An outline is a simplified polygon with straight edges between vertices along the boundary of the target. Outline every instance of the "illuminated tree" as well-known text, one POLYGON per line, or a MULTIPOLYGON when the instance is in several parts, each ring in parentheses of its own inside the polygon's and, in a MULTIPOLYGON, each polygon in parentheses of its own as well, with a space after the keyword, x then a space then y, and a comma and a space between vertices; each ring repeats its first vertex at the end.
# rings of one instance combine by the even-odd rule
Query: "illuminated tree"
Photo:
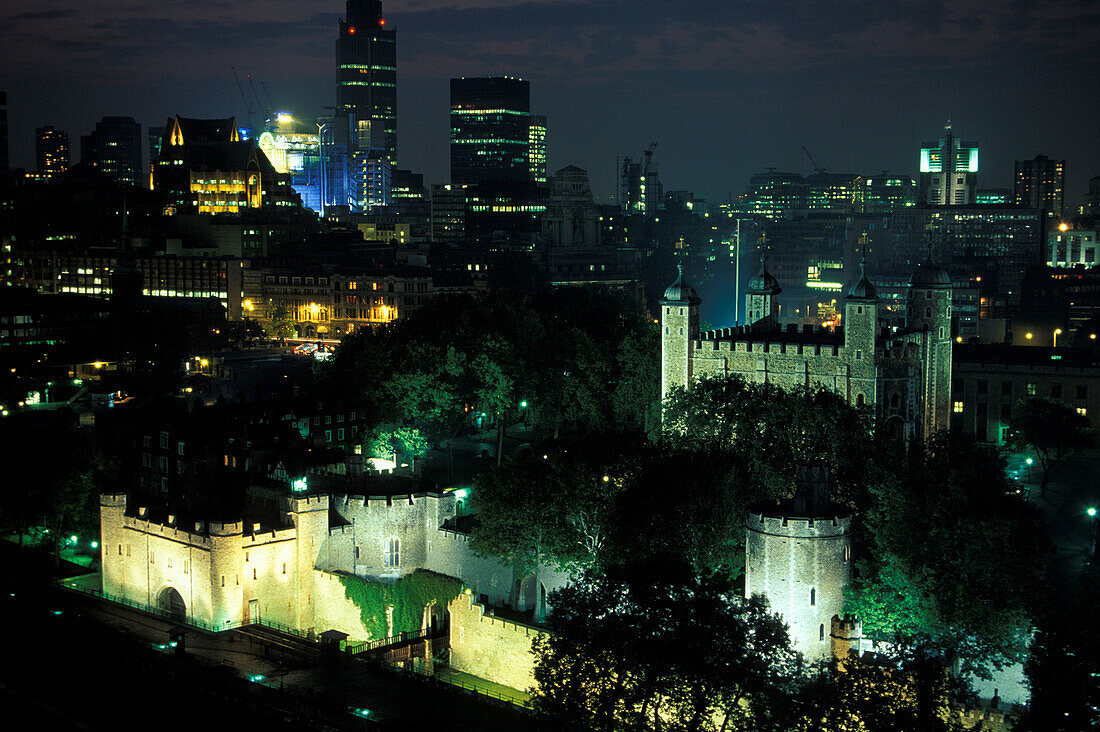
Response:
POLYGON ((1041 495, 1045 495, 1049 481, 1057 466, 1068 456, 1091 445, 1090 421, 1068 404, 1059 400, 1033 397, 1017 402, 1013 411, 1011 423, 1006 438, 1007 445, 1010 450, 1022 452, 1030 448, 1037 454, 1042 470, 1041 495))
POLYGON ((849 658, 825 668, 804 689, 799 700, 803 710, 794 728, 799 732, 962 732, 965 728, 960 721, 958 711, 969 696, 965 688, 949 674, 945 659, 925 649, 901 645, 893 657, 879 654, 871 658, 849 658))
POLYGON ((263 327, 269 337, 282 341, 296 336, 296 327, 293 314, 288 307, 270 300, 264 304, 263 313, 263 327))
POLYGON ((779 727, 783 706, 776 698, 791 691, 798 658, 790 647, 785 625, 760 596, 745 601, 724 577, 699 578, 682 564, 649 564, 615 567, 604 573, 589 573, 584 579, 551 595, 554 611, 547 622, 551 633, 534 641, 536 686, 531 697, 537 714, 552 728, 666 730, 765 730, 779 727))
POLYGON ((898 467, 895 475, 872 489, 873 501, 863 514, 870 551, 850 589, 850 609, 863 619, 865 631, 872 637, 889 640, 899 636, 926 642, 961 661, 964 669, 985 675, 988 665, 997 666, 1022 659, 1026 648, 1026 631, 1041 598, 1048 547, 1042 517, 1008 485, 1003 457, 995 450, 962 436, 940 436, 926 448, 917 446, 898 467))
POLYGON ((729 452, 744 457, 750 472, 749 479, 763 486, 767 497, 785 497, 793 488, 797 464, 825 464, 831 469, 836 500, 858 505, 866 494, 867 485, 878 479, 884 465, 888 465, 889 451, 874 439, 872 415, 868 408, 853 408, 835 393, 822 389, 786 390, 773 384, 751 384, 736 376, 720 378, 703 378, 693 384, 690 392, 678 387, 667 397, 663 409, 662 440, 674 448, 700 452, 729 452))

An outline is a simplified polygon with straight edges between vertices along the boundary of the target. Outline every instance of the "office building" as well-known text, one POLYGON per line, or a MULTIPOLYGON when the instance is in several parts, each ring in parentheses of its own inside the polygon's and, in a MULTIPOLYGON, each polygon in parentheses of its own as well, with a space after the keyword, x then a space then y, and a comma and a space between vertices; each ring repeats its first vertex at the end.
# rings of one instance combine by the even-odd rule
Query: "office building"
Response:
POLYGON ((1034 159, 1016 161, 1015 166, 1014 191, 1014 203, 1018 206, 1042 209, 1046 215, 1061 218, 1064 206, 1064 176, 1065 160, 1050 160, 1046 156, 1038 155, 1034 159))
POLYGON ((138 185, 142 178, 142 145, 141 126, 131 117, 104 117, 96 126, 92 133, 81 137, 81 162, 107 177, 120 183, 133 186, 138 185))
POLYGON ((458 242, 466 237, 466 221, 468 210, 468 186, 447 184, 433 184, 431 188, 431 241, 436 242, 458 242))
POLYGON ((1014 198, 1012 190, 1004 188, 993 188, 989 189, 980 189, 976 192, 975 199, 975 203, 979 205, 997 205, 1001 206, 1013 204, 1014 198))
POLYGON ((655 212, 663 198, 663 190, 659 180, 659 170, 653 154, 657 144, 653 143, 645 151, 640 160, 636 162, 630 157, 622 157, 618 159, 619 181, 619 199, 622 212, 629 214, 645 214, 655 212))
POLYGON ((347 0, 346 17, 339 22, 339 34, 336 44, 337 82, 337 115, 347 117, 354 133, 352 142, 356 148, 366 150, 375 149, 384 151, 384 156, 390 166, 395 167, 397 138, 396 31, 386 27, 380 0, 347 0))
POLYGON ((50 180, 67 172, 70 162, 70 147, 68 134, 51 126, 47 125, 36 129, 36 156, 37 172, 41 179, 50 180))
POLYGON ((908 176, 894 175, 884 170, 881 174, 863 177, 857 181, 855 193, 856 207, 860 212, 871 214, 888 213, 896 209, 915 206, 917 198, 918 189, 916 181, 908 176))
POLYGON ((532 115, 530 119, 529 132, 529 155, 531 179, 542 186, 548 182, 547 173, 547 118, 542 115, 532 115))
POLYGON ((767 168, 764 172, 753 175, 750 179, 748 189, 748 201, 750 212, 768 219, 779 219, 791 217, 792 213, 807 209, 808 187, 806 180, 798 173, 777 172, 774 168, 767 168))
POLYGON ((969 205, 975 202, 979 164, 977 142, 963 141, 955 137, 950 122, 944 127, 944 136, 934 143, 928 142, 923 143, 920 154, 920 203, 927 205, 969 205))
POLYGON ((458 185, 505 181, 526 181, 531 179, 530 147, 530 85, 527 81, 511 77, 451 78, 450 87, 451 161, 451 183, 458 185))
POLYGON ((267 127, 258 137, 257 143, 278 173, 289 175, 292 189, 301 197, 303 205, 320 213, 322 209, 322 169, 318 126, 299 124, 290 113, 279 112, 274 120, 269 120, 267 127))

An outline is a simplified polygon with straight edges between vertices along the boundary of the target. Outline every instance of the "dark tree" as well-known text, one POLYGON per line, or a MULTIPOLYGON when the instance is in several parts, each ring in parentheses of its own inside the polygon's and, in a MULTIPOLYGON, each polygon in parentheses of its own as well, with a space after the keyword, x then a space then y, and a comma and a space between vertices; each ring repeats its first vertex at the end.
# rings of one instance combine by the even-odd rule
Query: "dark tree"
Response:
POLYGON ((1045 495, 1050 479, 1058 465, 1068 456, 1091 445, 1090 424, 1088 418, 1080 414, 1071 406, 1059 400, 1035 397, 1018 401, 1014 408, 1006 442, 1010 450, 1022 452, 1030 448, 1038 455, 1043 474, 1041 485, 1041 495, 1045 495))

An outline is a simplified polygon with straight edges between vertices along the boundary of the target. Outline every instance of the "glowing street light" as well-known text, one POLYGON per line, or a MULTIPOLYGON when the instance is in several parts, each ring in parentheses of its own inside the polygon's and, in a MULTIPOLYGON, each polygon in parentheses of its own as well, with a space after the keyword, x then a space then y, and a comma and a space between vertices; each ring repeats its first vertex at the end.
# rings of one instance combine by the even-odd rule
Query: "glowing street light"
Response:
POLYGON ((1029 340, 1033 339, 1033 333, 1029 332, 1028 331, 1025 335, 1025 338, 1029 340))
POLYGON ((1053 347, 1057 348, 1057 338, 1062 332, 1062 328, 1056 328, 1053 332, 1053 347))
POLYGON ((1087 516, 1095 518, 1097 514, 1097 508, 1091 506, 1086 509, 1087 516))

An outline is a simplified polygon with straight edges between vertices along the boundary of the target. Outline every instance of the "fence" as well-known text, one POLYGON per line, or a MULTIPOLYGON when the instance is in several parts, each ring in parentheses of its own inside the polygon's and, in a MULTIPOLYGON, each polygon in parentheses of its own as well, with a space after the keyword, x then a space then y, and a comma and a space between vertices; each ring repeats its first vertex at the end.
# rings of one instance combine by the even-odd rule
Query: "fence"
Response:
MULTIPOLYGON (((358 662, 369 663, 407 677, 415 677, 425 681, 444 684, 505 704, 513 708, 528 711, 531 703, 452 678, 441 677, 420 668, 410 668, 385 662, 378 658, 369 657, 369 652, 388 646, 434 636, 431 629, 422 629, 385 638, 344 644, 344 651, 358 662)), ((59 583, 61 587, 69 591, 94 597, 127 607, 168 622, 191 627, 210 633, 218 633, 239 628, 248 625, 261 625, 314 642, 318 641, 304 631, 273 621, 262 619, 257 623, 227 622, 221 626, 216 626, 192 617, 184 619, 173 617, 170 611, 89 587, 84 587, 70 579, 59 583)))

